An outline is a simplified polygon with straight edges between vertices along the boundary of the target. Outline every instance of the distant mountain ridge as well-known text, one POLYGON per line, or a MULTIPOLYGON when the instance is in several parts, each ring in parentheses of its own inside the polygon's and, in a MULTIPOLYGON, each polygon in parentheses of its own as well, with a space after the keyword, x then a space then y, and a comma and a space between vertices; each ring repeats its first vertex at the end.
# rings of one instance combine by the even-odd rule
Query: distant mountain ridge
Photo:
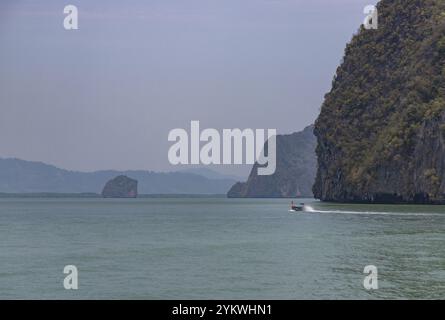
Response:
POLYGON ((195 174, 211 179, 229 179, 237 181, 244 179, 240 176, 233 175, 220 173, 210 169, 203 167, 199 167, 201 168, 194 168, 182 170, 178 171, 178 172, 195 174))
POLYGON ((148 171, 136 170, 122 171, 108 170, 89 172, 70 171, 40 162, 35 162, 16 159, 4 159, 0 158, 0 193, 100 193, 106 182, 120 175, 124 175, 139 181, 139 194, 225 194, 236 181, 232 179, 211 179, 194 173, 178 172, 163 173, 148 171))

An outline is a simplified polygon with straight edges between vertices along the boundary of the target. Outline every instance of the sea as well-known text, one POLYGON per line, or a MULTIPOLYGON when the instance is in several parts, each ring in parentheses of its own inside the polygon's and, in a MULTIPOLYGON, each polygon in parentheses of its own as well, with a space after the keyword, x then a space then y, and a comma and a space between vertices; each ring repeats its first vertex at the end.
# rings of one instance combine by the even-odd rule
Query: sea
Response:
POLYGON ((1 198, 0 203, 0 299, 299 299, 445 299, 445 206, 383 205, 352 205, 321 203, 313 199, 298 200, 306 204, 303 212, 289 211, 290 199, 170 198, 115 199, 83 198, 1 198), (77 289, 66 286, 66 279, 76 275, 77 289), (75 266, 75 274, 66 271, 65 266, 75 266))

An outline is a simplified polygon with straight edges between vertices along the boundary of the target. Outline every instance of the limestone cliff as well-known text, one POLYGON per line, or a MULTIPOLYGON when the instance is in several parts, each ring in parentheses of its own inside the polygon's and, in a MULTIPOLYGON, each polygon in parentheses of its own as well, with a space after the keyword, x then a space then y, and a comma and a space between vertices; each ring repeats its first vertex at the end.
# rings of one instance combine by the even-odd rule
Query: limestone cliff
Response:
POLYGON ((228 197, 235 198, 266 198, 299 197, 313 197, 311 189, 315 178, 316 168, 316 163, 315 150, 316 140, 313 131, 313 126, 309 126, 304 131, 288 135, 281 135, 277 136, 277 162, 276 171, 273 175, 267 176, 258 176, 257 173, 258 164, 254 165, 247 182, 235 184, 228 193, 228 197))
POLYGON ((318 172, 313 190, 316 197, 325 201, 387 203, 445 203, 445 1, 433 0, 382 0, 378 5, 379 25, 377 30, 366 30, 362 27, 346 48, 344 60, 338 69, 331 91, 327 94, 314 130, 317 140, 318 172))

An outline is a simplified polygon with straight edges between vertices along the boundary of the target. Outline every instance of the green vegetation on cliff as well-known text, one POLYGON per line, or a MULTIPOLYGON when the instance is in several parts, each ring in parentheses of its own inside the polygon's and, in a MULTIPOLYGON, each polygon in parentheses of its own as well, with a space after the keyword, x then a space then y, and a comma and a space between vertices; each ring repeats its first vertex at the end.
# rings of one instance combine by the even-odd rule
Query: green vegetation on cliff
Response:
POLYGON ((327 94, 315 127, 315 134, 318 139, 317 153, 319 168, 313 190, 316 197, 328 201, 444 203, 445 197, 445 0, 382 0, 377 6, 379 14, 379 28, 375 30, 366 30, 362 27, 346 48, 343 64, 338 68, 331 92, 327 94))

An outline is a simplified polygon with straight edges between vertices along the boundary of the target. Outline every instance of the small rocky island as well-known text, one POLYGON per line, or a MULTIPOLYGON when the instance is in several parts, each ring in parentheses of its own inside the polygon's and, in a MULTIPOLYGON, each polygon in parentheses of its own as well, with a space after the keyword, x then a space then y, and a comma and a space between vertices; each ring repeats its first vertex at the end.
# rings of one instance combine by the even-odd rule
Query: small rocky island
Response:
POLYGON ((138 181, 130 178, 126 176, 121 175, 107 182, 102 192, 102 196, 105 198, 137 198, 138 194, 138 181))

